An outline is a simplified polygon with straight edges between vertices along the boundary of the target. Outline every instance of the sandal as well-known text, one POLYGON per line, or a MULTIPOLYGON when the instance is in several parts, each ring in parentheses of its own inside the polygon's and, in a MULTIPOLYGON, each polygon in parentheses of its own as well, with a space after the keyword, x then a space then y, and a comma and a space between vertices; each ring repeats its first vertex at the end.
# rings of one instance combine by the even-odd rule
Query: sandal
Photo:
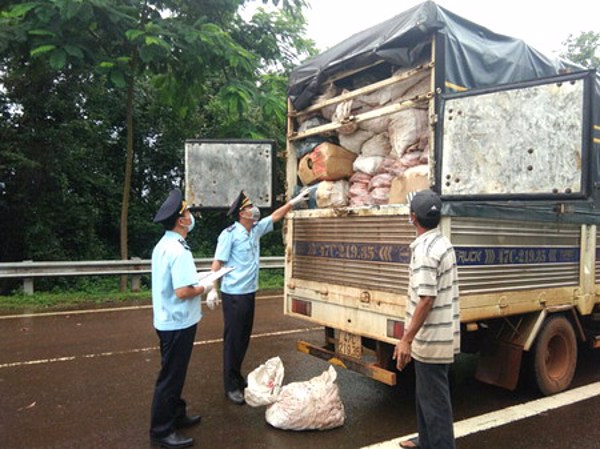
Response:
POLYGON ((418 436, 400 442, 399 445, 401 448, 410 449, 418 449, 420 448, 418 436))

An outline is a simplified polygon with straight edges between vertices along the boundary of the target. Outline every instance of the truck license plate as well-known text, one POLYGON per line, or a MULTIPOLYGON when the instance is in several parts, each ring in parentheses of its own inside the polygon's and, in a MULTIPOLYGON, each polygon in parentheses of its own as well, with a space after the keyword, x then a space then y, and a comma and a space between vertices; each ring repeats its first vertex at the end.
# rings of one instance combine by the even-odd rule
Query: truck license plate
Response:
POLYGON ((344 355, 355 358, 360 359, 362 354, 361 337, 357 335, 342 331, 340 331, 338 338, 338 352, 344 355))

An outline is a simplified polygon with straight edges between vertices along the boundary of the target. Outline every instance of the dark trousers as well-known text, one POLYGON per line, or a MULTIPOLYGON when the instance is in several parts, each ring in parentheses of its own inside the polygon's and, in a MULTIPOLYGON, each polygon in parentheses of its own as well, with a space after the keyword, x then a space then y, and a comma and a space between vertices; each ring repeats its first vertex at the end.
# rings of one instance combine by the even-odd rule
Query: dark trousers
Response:
POLYGON ((150 437, 155 438, 161 438, 165 437, 174 431, 176 420, 186 415, 186 404, 181 396, 192 351, 197 328, 197 324, 185 329, 173 331, 156 331, 160 340, 161 362, 161 368, 156 383, 151 412, 151 418, 150 437))
POLYGON ((419 444, 422 449, 455 449, 455 442, 453 428, 453 415, 450 395, 449 380, 449 364, 428 364, 414 360, 416 380, 416 404, 417 422, 419 437, 419 444))
POLYGON ((244 377, 241 373, 242 364, 249 344, 253 326, 255 303, 255 293, 240 295, 232 295, 221 292, 224 320, 224 343, 223 354, 224 384, 225 392, 245 389, 245 381, 244 377))

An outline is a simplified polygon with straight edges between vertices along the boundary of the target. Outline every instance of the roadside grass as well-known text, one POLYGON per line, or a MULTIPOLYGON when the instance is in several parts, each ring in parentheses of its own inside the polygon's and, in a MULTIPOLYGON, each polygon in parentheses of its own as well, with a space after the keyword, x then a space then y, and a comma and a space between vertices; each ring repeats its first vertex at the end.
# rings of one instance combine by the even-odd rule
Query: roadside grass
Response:
MULTIPOLYGON (((30 295, 25 295, 22 290, 17 290, 10 295, 0 296, 0 313, 9 313, 22 312, 31 313, 47 311, 106 307, 151 304, 151 294, 149 278, 143 276, 141 284, 141 290, 137 292, 128 291, 122 292, 118 291, 119 277, 88 277, 85 281, 81 280, 71 285, 64 285, 56 287, 49 291, 37 291, 30 295)), ((284 276, 283 269, 261 270, 259 278, 259 291, 266 290, 275 290, 282 289, 284 276)))

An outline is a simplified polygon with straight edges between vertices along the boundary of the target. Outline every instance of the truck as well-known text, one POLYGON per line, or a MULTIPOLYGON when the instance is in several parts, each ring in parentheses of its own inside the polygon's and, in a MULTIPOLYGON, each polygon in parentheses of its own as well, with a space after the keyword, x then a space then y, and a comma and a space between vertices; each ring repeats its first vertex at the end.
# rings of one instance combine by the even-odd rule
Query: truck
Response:
POLYGON ((288 195, 308 186, 314 199, 308 208, 296 210, 287 216, 284 233, 285 247, 284 313, 324 328, 322 344, 298 340, 296 349, 393 386, 398 380, 392 357, 394 345, 404 332, 410 247, 416 231, 408 221, 407 193, 427 187, 439 193, 444 203, 440 231, 451 240, 457 256, 460 296, 461 352, 477 354, 476 379, 508 389, 516 389, 521 372, 529 372, 542 395, 558 393, 571 385, 581 345, 600 347, 600 85, 597 73, 567 61, 545 56, 521 40, 499 35, 428 1, 353 36, 293 69, 289 79, 286 182, 288 195), (373 194, 380 186, 373 180, 383 171, 386 175, 382 196, 373 194), (349 150, 351 163, 338 156, 349 150))

